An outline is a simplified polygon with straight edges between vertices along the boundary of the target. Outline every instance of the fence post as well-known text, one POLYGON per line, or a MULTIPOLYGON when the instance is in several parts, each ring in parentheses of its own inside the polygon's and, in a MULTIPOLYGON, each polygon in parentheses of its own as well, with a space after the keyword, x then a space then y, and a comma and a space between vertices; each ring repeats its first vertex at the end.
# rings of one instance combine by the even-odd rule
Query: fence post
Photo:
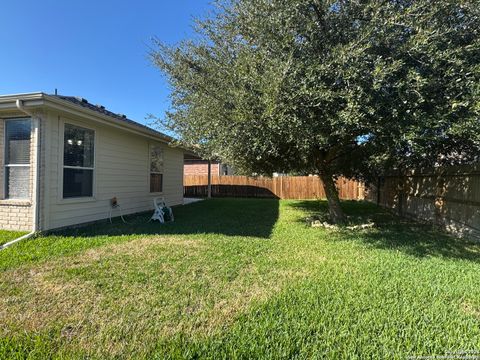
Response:
POLYGON ((207 198, 211 198, 212 194, 211 183, 211 160, 208 160, 208 174, 207 191, 207 198))

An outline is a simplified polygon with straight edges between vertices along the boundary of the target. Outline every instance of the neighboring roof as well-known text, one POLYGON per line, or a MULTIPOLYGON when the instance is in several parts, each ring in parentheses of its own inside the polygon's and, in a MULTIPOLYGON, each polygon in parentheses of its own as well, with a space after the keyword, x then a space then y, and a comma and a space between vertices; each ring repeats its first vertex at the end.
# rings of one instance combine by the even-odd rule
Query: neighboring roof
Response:
MULTIPOLYGON (((184 160, 185 164, 206 164, 208 163, 208 159, 203 159, 199 157, 193 158, 195 157, 186 153, 184 155, 184 160)), ((211 163, 214 164, 220 164, 221 162, 217 160, 211 160, 211 163)))
MULTIPOLYGON (((194 161, 201 160, 205 160, 193 152, 189 151, 191 152, 186 152, 184 155, 184 160, 190 160, 194 161)), ((208 161, 207 159, 206 161, 208 161)))
MULTIPOLYGON (((104 106, 92 104, 85 99, 80 97, 60 95, 48 94, 40 92, 35 93, 16 94, 8 95, 0 95, 0 103, 11 101, 17 99, 29 101, 34 105, 38 105, 35 101, 40 99, 45 100, 50 100, 58 104, 59 102, 69 106, 73 105, 80 110, 92 111, 100 115, 103 115, 102 118, 107 117, 108 121, 113 124, 123 126, 129 128, 134 128, 143 133, 147 133, 161 139, 166 142, 172 142, 176 140, 174 138, 156 130, 128 118, 122 114, 115 113, 106 109, 104 106)), ((26 105, 30 105, 27 102, 26 105)))

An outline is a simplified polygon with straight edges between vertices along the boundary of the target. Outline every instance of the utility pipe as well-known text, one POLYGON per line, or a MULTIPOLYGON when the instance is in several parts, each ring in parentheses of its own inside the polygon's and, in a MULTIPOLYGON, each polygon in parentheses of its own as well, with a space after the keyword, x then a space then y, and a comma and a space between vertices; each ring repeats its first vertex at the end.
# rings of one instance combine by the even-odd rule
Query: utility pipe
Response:
POLYGON ((30 116, 32 119, 34 126, 35 150, 35 171, 33 175, 33 181, 34 187, 33 191, 34 205, 33 221, 32 226, 32 231, 27 234, 20 237, 4 244, 0 246, 0 251, 18 242, 31 237, 36 234, 39 230, 39 207, 40 193, 39 189, 40 183, 39 179, 40 165, 39 157, 40 151, 40 137, 39 139, 40 131, 40 123, 38 118, 33 119, 35 116, 25 108, 22 100, 16 99, 16 105, 17 109, 30 116))

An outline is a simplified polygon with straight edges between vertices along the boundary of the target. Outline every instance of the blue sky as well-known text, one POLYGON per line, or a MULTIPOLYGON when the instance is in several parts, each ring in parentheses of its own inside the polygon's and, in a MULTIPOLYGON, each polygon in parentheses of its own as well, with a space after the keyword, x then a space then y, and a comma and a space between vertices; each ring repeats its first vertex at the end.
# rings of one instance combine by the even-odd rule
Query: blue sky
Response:
POLYGON ((2 50, 0 56, 0 94, 40 91, 52 94, 57 87, 59 94, 81 96, 95 104, 102 104, 108 109, 118 113, 123 113, 134 120, 147 124, 145 117, 149 113, 162 117, 169 104, 169 89, 158 69, 151 65, 147 57, 152 36, 172 44, 193 35, 191 18, 206 15, 211 7, 209 0, 139 0, 135 1, 89 0, 76 1, 62 0, 25 1, 3 0, 0 6, 0 40, 2 50))

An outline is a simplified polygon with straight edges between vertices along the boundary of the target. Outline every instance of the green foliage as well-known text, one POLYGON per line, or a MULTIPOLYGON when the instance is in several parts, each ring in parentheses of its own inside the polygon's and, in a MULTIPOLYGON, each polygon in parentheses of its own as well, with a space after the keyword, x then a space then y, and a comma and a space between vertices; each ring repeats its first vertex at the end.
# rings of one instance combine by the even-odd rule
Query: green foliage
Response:
POLYGON ((0 252, 0 302, 2 306, 0 333, 0 359, 275 359, 345 358, 400 359, 416 356, 439 356, 458 351, 478 351, 480 343, 480 246, 433 231, 430 227, 395 217, 372 204, 357 202, 344 202, 347 215, 374 221, 377 227, 360 231, 333 231, 305 226, 305 217, 327 211, 326 203, 315 201, 280 201, 268 199, 215 199, 175 208, 176 222, 163 225, 148 223, 148 215, 128 216, 129 226, 119 220, 25 241, 0 252))
POLYGON ((1 245, 13 240, 26 234, 28 232, 14 231, 0 230, 0 245, 1 245))
POLYGON ((367 177, 384 169, 475 161, 480 145, 480 8, 475 0, 392 0, 388 1, 266 0, 216 1, 215 12, 208 18, 196 22, 198 38, 169 47, 157 41, 157 49, 152 52, 152 60, 167 76, 172 88, 172 109, 162 123, 176 132, 184 143, 194 146, 206 156, 219 157, 241 171, 268 174, 274 171, 367 177))

